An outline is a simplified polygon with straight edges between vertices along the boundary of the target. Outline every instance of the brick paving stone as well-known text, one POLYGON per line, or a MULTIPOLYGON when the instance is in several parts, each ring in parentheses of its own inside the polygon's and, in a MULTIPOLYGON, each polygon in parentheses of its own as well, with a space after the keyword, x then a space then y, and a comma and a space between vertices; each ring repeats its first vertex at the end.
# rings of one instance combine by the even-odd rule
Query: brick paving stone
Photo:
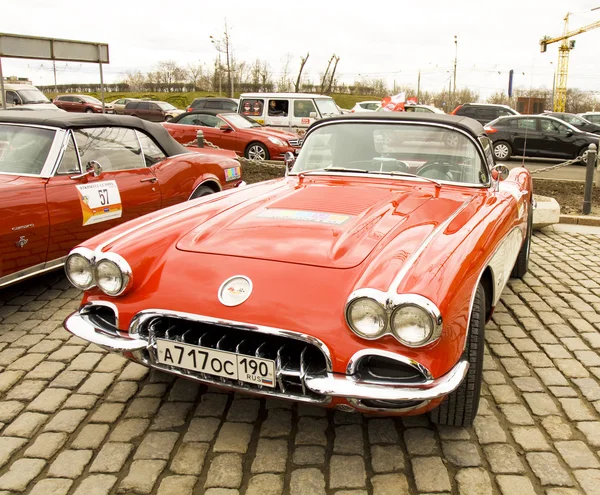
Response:
POLYGON ((260 431, 260 436, 263 437, 275 438, 289 435, 291 433, 292 425, 292 417, 291 412, 284 410, 276 409, 272 409, 268 411, 267 419, 262 423, 260 431))
POLYGON ((531 409, 533 414, 537 416, 544 416, 555 415, 559 413, 558 409, 556 405, 550 396, 546 394, 532 393, 524 393, 523 397, 531 409))
POLYGON ((340 488, 361 488, 365 486, 366 478, 364 459, 360 456, 347 456, 333 455, 330 460, 329 467, 329 488, 333 489, 340 488))
POLYGON ((556 369, 537 369, 536 372, 542 381, 546 386, 568 386, 568 382, 565 377, 561 372, 556 369))
POLYGON ((126 359, 119 355, 110 353, 103 357, 101 361, 96 368, 95 371, 100 372, 120 372, 125 366, 128 362, 126 359))
POLYGON ((5 392, 12 388, 21 378, 26 373, 22 371, 9 371, 5 370, 0 373, 0 394, 5 392))
POLYGON ((302 469, 297 469, 292 472, 290 484, 290 495, 325 495, 325 479, 323 473, 319 470, 315 468, 306 468, 302 469))
POLYGON ((596 415, 594 415, 590 409, 585 405, 583 401, 577 398, 560 398, 559 401, 567 416, 571 421, 590 421, 596 419, 596 415))
POLYGON ((101 445, 109 430, 109 425, 99 424, 87 424, 82 429, 72 443, 70 448, 79 449, 96 449, 101 445))
MULTIPOLYGON (((53 340, 45 339, 34 346, 30 348, 28 352, 35 353, 48 354, 54 351, 59 348, 62 344, 62 342, 58 340, 53 340)), ((43 334, 41 337, 43 338, 43 334)))
POLYGON ((159 410, 150 428, 152 430, 171 430, 183 426, 185 423, 186 417, 192 406, 192 404, 187 402, 167 402, 162 405, 159 410))
POLYGON ((284 483, 283 477, 275 474, 260 474, 254 476, 250 479, 248 487, 244 495, 282 495, 284 483))
POLYGON ((286 468, 288 449, 288 443, 286 440, 261 438, 258 443, 256 453, 251 468, 252 474, 263 473, 284 473, 286 468))
POLYGON ((299 446, 294 449, 292 460, 294 464, 302 466, 309 465, 319 465, 324 464, 325 460, 325 448, 318 446, 299 446))
POLYGON ((87 414, 87 410, 79 410, 75 409, 73 410, 62 410, 57 413, 44 428, 44 431, 55 431, 71 433, 75 431, 87 414))
POLYGON ((422 428, 412 428, 404 431, 404 438, 409 455, 431 455, 437 453, 438 450, 433 430, 422 428))
POLYGON ((398 445, 391 445, 387 446, 377 445, 373 445, 370 450, 371 454, 371 465, 374 472, 379 473, 384 473, 395 472, 403 470, 405 466, 404 454, 398 445))
POLYGON ((182 475, 194 475, 198 476, 201 474, 207 452, 208 452, 209 445, 205 443, 191 442, 193 443, 182 443, 179 448, 170 466, 170 470, 174 473, 182 475))
POLYGON ((544 387, 537 378, 533 377, 518 377, 513 379, 515 386, 522 392, 540 392, 544 391, 544 387))
POLYGON ((544 344, 542 347, 547 356, 552 359, 567 359, 571 358, 570 353, 561 345, 557 345, 544 344))
POLYGON ((342 425, 335 427, 334 453, 343 454, 355 454, 362 455, 364 450, 363 439, 363 433, 361 425, 342 425))
POLYGON ((47 461, 40 459, 18 459, 10 466, 10 470, 0 477, 0 490, 4 490, 21 492, 25 490, 27 486, 32 480, 38 476, 43 469, 47 461))
POLYGON ((467 468, 459 470, 455 478, 458 484, 458 490, 460 494, 471 495, 469 494, 486 495, 491 495, 493 492, 491 481, 488 473, 482 468, 467 468))
POLYGON ((71 371, 67 369, 59 374, 49 385, 51 387, 65 388, 70 389, 74 389, 78 387, 88 375, 88 372, 78 371, 71 371))
POLYGON ((35 441, 24 453, 24 457, 40 458, 45 459, 49 459, 55 455, 66 442, 68 437, 67 433, 43 433, 37 437, 35 441))
POLYGON ((539 479, 542 486, 554 485, 557 486, 573 486, 573 482, 568 474, 561 465, 556 455, 552 453, 531 452, 526 454, 526 458, 532 470, 539 479))
POLYGON ((128 493, 132 492, 144 494, 150 494, 158 478, 166 466, 166 461, 160 460, 140 460, 132 462, 128 475, 120 482, 117 493, 128 493))
POLYGON ((2 437, 0 443, 0 468, 1 468, 8 463, 13 454, 19 450, 27 443, 26 439, 10 437, 2 437))
POLYGON ((517 357, 518 358, 500 358, 500 361, 505 369, 507 373, 510 377, 523 377, 530 376, 531 372, 526 362, 522 359, 517 357))
POLYGON ((600 447, 600 422, 596 421, 592 422, 581 422, 577 423, 577 428, 582 432, 585 437, 586 441, 593 447, 600 447))
POLYGON ((483 379, 488 385, 501 384, 505 384, 506 380, 504 376, 501 372, 497 371, 485 371, 483 374, 483 379))
POLYGON ((126 412, 125 417, 128 418, 149 418, 154 416, 160 405, 160 399, 152 398, 135 398, 126 412))
POLYGON ((200 417, 192 419, 192 420, 187 429, 184 438, 184 442, 210 442, 213 440, 221 422, 221 420, 213 417, 200 417))
POLYGON ((224 394, 206 393, 201 396, 201 401, 193 415, 202 417, 209 416, 222 417, 226 407, 227 406, 228 396, 224 394))
POLYGON ((131 362, 126 365, 126 367, 121 373, 118 378, 119 381, 123 380, 128 381, 140 381, 148 375, 149 371, 147 367, 140 365, 136 363, 131 362))
POLYGON ((111 442, 104 445, 98 454, 90 467, 89 472, 116 473, 122 469, 130 454, 133 449, 133 445, 126 443, 119 443, 111 442))
POLYGON ((125 408, 125 404, 117 403, 102 403, 90 418, 90 422, 95 423, 106 423, 113 424, 118 420, 125 408))
POLYGON ((508 385, 491 385, 489 388, 491 393, 494 398, 495 402, 499 404, 508 403, 517 403, 520 401, 516 396, 514 391, 512 387, 508 385))
POLYGON ((501 443, 506 442, 506 434, 500 425, 497 419, 493 416, 487 416, 485 417, 477 416, 474 421, 474 428, 480 443, 485 444, 501 442, 501 443))
POLYGON ((542 424, 549 436, 554 440, 567 440, 572 437, 572 433, 571 428, 568 423, 565 422, 562 417, 556 416, 549 416, 551 417, 546 417, 542 420, 542 424))
POLYGON ((371 444, 397 444, 399 440, 397 432, 393 420, 389 419, 369 419, 368 424, 368 437, 371 444))
POLYGON ((584 378, 582 379, 574 379, 573 381, 580 390, 583 396, 589 401, 593 401, 600 400, 600 386, 594 379, 590 378, 584 378))
POLYGON ((516 452, 512 446, 507 444, 496 444, 492 445, 488 445, 483 448, 486 457, 490 465, 492 472, 496 474, 514 474, 523 473, 525 470, 523 465, 516 452))
POLYGON ((179 434, 175 432, 151 432, 146 435, 137 449, 133 460, 144 459, 161 459, 168 460, 178 438, 179 434))
POLYGON ((43 414, 28 412, 24 412, 15 419, 2 433, 3 436, 11 436, 29 438, 33 437, 35 434, 47 420, 48 416, 43 414))
POLYGON ((469 440, 471 437, 468 430, 464 427, 460 427, 440 425, 436 425, 439 435, 442 440, 469 440))
MULTIPOLYGON (((146 419, 123 419, 119 423, 112 432, 109 438, 110 441, 123 442, 129 442, 143 435, 151 422, 146 419)), ((96 425, 100 427, 105 425, 96 425)))
POLYGON ((78 393, 84 394, 101 395, 108 389, 115 379, 116 375, 112 373, 95 373, 90 374, 88 379, 84 382, 78 390, 78 393))
POLYGON ((203 386, 199 383, 181 378, 175 379, 175 381, 168 395, 168 401, 183 402, 194 402, 203 386))
POLYGON ((29 495, 67 495, 74 480, 66 479, 44 479, 37 482, 29 493, 29 495))
POLYGON ((240 491, 236 489, 222 488, 210 488, 202 493, 204 494, 202 495, 240 495, 240 491))
POLYGON ((473 467, 480 466, 482 463, 476 444, 465 441, 444 441, 442 444, 442 449, 445 459, 456 466, 461 467, 473 467))
POLYGON ((27 408, 27 410, 45 413, 55 413, 71 393, 70 390, 53 388, 54 389, 47 389, 42 392, 31 402, 27 408))
POLYGON ((320 445, 325 446, 327 443, 327 439, 325 435, 325 431, 328 425, 327 419, 323 418, 317 418, 301 417, 298 422, 298 430, 295 439, 295 445, 320 445))
POLYGON ((589 372, 585 369, 581 363, 575 359, 556 359, 554 361, 558 369, 563 373, 565 377, 572 378, 586 378, 589 376, 589 372))
POLYGON ((3 350, 0 354, 0 366, 4 367, 8 366, 17 360, 27 352, 27 350, 23 348, 10 348, 3 350))
POLYGON ((35 368, 26 375, 26 379, 37 380, 52 380, 61 372, 65 369, 66 365, 65 363, 57 362, 53 362, 47 361, 41 363, 35 368))
POLYGON ((586 444, 581 441, 559 441, 555 443, 556 450, 557 449, 566 463, 573 469, 600 468, 600 463, 586 444))
POLYGON ((79 354, 84 351, 84 347, 79 345, 75 346, 70 345, 66 346, 63 346, 58 350, 51 354, 47 359, 51 361, 56 361, 69 362, 75 358, 79 354))
POLYGON ((500 475, 495 478, 501 490, 502 495, 536 495, 535 490, 530 480, 524 476, 504 475, 500 475))
POLYGON ((548 443, 539 429, 535 427, 529 427, 526 426, 522 427, 517 427, 511 428, 511 431, 516 443, 520 445, 523 450, 528 451, 543 451, 550 450, 548 443))
POLYGON ((576 391, 573 388, 569 387, 549 387, 550 392, 556 397, 559 398, 568 398, 577 397, 578 395, 576 391))
POLYGON ((9 400, 17 400, 30 401, 36 398, 42 391, 47 386, 47 382, 39 380, 25 380, 12 389, 7 395, 6 398, 9 400))
POLYGON ((67 450, 61 452, 50 466, 48 473, 48 477, 62 477, 74 479, 82 475, 84 469, 91 459, 93 452, 90 450, 67 450))
POLYGON ((242 423, 236 423, 226 422, 221 426, 215 443, 213 447, 213 452, 233 452, 242 454, 247 452, 254 425, 242 423))
POLYGON ((451 491, 451 485, 447 470, 440 457, 417 457, 412 459, 412 465, 415 481, 417 488, 420 492, 451 491))
POLYGON ((586 494, 587 495, 597 494, 600 483, 600 470, 587 469, 585 470, 580 470, 574 471, 574 475, 586 494))
POLYGON ((242 481, 242 459, 240 455, 227 453, 229 454, 222 454, 214 458, 210 465, 205 484, 205 488, 217 487, 228 488, 239 488, 242 481))
POLYGON ((583 365, 587 367, 600 366, 600 357, 596 351, 584 350, 579 351, 574 351, 575 356, 583 365))
POLYGON ((168 386, 166 383, 151 383, 144 386, 138 393, 138 397, 157 397, 159 398, 164 396, 168 386))
POLYGON ((67 399, 67 401, 63 404, 62 409, 84 409, 89 410, 93 408, 98 400, 97 396, 74 394, 67 399))
POLYGON ((126 381, 122 381, 117 383, 109 394, 106 398, 106 402, 128 402, 136 393, 138 389, 138 383, 126 381))
POLYGON ((6 400, 0 403, 0 421, 5 423, 11 421, 23 410, 25 406, 22 402, 6 400))
POLYGON ((533 425, 534 423, 533 418, 524 406, 520 404, 500 404, 499 408, 508 422, 514 425, 533 425))
MULTIPOLYGON (((511 342, 516 349, 521 353, 526 353, 539 352, 539 347, 533 340, 524 338, 522 339, 511 339, 511 342)), ((487 340, 487 334, 486 336, 486 342, 487 340)), ((570 357, 568 354, 566 357, 570 357)))
MULTIPOLYGON (((371 480, 373 487, 373 495, 409 495, 411 492, 406 476, 403 474, 380 474, 372 477, 371 480)), ((343 492, 337 492, 338 495, 343 492)))
POLYGON ((244 422, 251 423, 257 420, 260 407, 260 401, 255 399, 235 399, 232 403, 228 411, 227 417, 227 421, 236 422, 244 422))
POLYGON ((101 359, 102 359, 103 355, 94 353, 85 352, 80 354, 72 360, 68 368, 68 369, 76 371, 92 371, 101 359))

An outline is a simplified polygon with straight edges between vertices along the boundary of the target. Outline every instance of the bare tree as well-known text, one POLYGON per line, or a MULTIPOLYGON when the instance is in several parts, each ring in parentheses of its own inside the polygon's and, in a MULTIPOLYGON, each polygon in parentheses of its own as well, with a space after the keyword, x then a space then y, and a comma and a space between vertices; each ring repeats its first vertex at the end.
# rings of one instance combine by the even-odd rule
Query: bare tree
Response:
POLYGON ((327 67, 324 73, 321 74, 321 80, 320 91, 319 91, 322 95, 325 91, 326 85, 326 81, 329 71, 331 65, 334 59, 335 55, 335 54, 329 59, 327 67))
MULTIPOLYGON (((210 36, 211 41, 219 53, 224 53, 226 57, 226 63, 228 78, 228 85, 230 89, 230 97, 234 98, 233 75, 233 47, 232 47, 230 34, 226 18, 225 23, 223 38, 218 39, 210 36)), ((219 66, 220 64, 220 57, 219 59, 219 66)))
POLYGON ((192 87, 194 92, 199 86, 200 81, 204 74, 204 67, 200 62, 195 64, 188 64, 186 71, 186 80, 192 87))
POLYGON ((333 57, 335 61, 335 63, 330 77, 329 82, 327 89, 327 94, 331 93, 334 80, 335 74, 340 57, 334 54, 333 57))
POLYGON ((301 57, 301 63, 298 75, 295 86, 295 92, 299 92, 301 79, 302 74, 305 64, 309 57, 308 51, 306 57, 301 57))
POLYGON ((144 84, 146 81, 146 76, 142 72, 138 70, 139 71, 132 71, 126 72, 123 79, 123 83, 128 85, 129 91, 142 91, 144 88, 144 84))
POLYGON ((291 91, 292 87, 292 82, 290 78, 289 70, 289 66, 291 58, 291 56, 288 52, 282 60, 282 72, 280 77, 277 83, 277 90, 280 92, 287 92, 291 91))

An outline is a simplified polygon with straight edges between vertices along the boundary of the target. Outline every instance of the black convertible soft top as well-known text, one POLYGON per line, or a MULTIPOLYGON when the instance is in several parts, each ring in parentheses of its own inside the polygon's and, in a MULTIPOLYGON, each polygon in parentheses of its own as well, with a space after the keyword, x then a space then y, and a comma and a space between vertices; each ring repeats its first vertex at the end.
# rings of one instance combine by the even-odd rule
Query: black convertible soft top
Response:
POLYGON ((130 116, 99 114, 73 113, 58 111, 29 111, 25 112, 5 111, 0 111, 0 123, 6 123, 39 125, 64 129, 74 129, 88 127, 96 127, 117 126, 140 130, 150 135, 169 157, 188 152, 190 151, 173 139, 162 125, 130 116))
POLYGON ((430 113, 400 112, 387 112, 379 111, 377 112, 359 112, 326 118, 317 121, 312 124, 309 129, 313 127, 324 123, 363 120, 374 122, 419 122, 443 124, 456 127, 468 132, 475 137, 483 135, 485 131, 482 125, 477 120, 462 116, 430 113))

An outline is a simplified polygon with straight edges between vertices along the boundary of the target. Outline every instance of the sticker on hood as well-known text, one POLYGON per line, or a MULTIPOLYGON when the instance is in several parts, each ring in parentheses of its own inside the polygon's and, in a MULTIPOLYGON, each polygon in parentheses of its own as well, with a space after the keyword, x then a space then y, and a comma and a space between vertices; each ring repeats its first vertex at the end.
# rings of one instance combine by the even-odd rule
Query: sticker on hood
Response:
POLYGON ((344 224, 350 217, 350 215, 338 214, 323 212, 300 210, 293 210, 285 209, 271 208, 265 210, 258 215, 258 217, 263 218, 282 219, 304 221, 327 224, 338 225, 344 224))

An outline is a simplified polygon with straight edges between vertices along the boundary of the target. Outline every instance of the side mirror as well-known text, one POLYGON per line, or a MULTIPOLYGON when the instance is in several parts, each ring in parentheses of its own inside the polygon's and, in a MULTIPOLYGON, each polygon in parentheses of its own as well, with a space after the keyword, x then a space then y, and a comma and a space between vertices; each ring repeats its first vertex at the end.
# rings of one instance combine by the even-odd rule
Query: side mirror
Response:
POLYGON ((315 112, 310 112, 309 114, 309 118, 314 119, 318 118, 317 117, 317 113, 315 112))
POLYGON ((289 151, 288 151, 284 153, 284 161, 286 169, 286 175, 292 168, 294 164, 296 159, 293 153, 289 151))
POLYGON ((233 130, 232 127, 226 124, 219 126, 219 129, 222 131, 228 132, 226 131, 231 131, 233 130))
POLYGON ((496 165, 492 168, 491 173, 492 177, 494 181, 498 181, 499 182, 506 179, 508 176, 510 172, 509 168, 505 165, 496 165))
POLYGON ((102 167, 100 163, 94 160, 92 160, 86 165, 86 169, 85 173, 69 177, 73 180, 78 180, 88 176, 95 177, 99 177, 102 173, 102 167))
POLYGON ((573 134, 573 131, 569 130, 567 130, 565 134, 566 137, 570 137, 573 136, 574 132, 573 134))

